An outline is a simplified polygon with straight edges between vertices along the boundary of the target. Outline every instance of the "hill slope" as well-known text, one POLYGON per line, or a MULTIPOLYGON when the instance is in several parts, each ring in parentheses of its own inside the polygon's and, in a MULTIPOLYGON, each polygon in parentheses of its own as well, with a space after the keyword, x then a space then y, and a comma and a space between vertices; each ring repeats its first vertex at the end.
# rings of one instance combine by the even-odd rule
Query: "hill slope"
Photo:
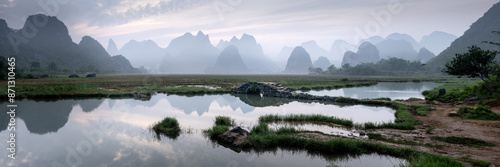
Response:
MULTIPOLYGON (((489 41, 498 42, 500 41, 500 37, 492 34, 492 31, 500 31, 500 3, 497 3, 484 14, 483 16, 470 26, 470 28, 460 37, 453 42, 450 47, 445 50, 436 57, 432 59, 427 62, 427 69, 434 71, 439 71, 444 68, 444 66, 447 62, 451 61, 455 54, 459 53, 463 53, 467 52, 469 46, 476 45, 485 50, 500 50, 497 46, 489 44, 482 43, 482 41, 489 41)), ((497 59, 500 58, 497 55, 497 59)))

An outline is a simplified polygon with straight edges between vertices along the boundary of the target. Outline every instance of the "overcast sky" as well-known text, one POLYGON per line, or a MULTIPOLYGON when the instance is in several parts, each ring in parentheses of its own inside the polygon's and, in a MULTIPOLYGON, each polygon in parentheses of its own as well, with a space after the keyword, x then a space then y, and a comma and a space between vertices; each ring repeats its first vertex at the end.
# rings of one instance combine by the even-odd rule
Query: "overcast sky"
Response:
POLYGON ((277 54, 283 46, 296 46, 306 41, 316 40, 320 46, 328 50, 336 39, 341 39, 351 43, 357 42, 358 37, 366 35, 379 35, 383 37, 395 32, 409 34, 419 41, 423 36, 435 31, 442 31, 461 36, 468 27, 479 18, 494 4, 500 0, 354 0, 198 0, 0 0, 0 18, 5 19, 10 27, 18 29, 22 27, 27 16, 32 14, 41 13, 55 15, 67 25, 74 42, 78 43, 84 35, 90 35, 107 47, 110 37, 116 42, 119 48, 131 39, 140 41, 149 39, 153 40, 163 47, 167 46, 172 39, 187 32, 195 34, 200 30, 209 35, 213 44, 216 45, 220 39, 229 40, 233 36, 241 37, 245 33, 255 36, 258 42, 262 44, 266 53, 272 55, 277 54), (57 2, 57 5, 50 5, 47 9, 45 2, 57 2))

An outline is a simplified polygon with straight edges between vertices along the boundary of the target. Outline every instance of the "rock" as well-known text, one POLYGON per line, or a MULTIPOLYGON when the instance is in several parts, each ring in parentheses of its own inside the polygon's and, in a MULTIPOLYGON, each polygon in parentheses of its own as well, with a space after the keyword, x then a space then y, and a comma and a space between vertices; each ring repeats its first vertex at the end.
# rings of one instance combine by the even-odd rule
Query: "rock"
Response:
POLYGON ((218 141, 222 143, 229 144, 234 147, 241 147, 245 145, 248 142, 249 132, 245 130, 238 126, 238 127, 232 129, 218 136, 218 141))
POLYGON ((446 94, 446 89, 443 88, 439 90, 439 92, 438 96, 441 96, 446 94))
POLYGON ((150 95, 142 94, 138 94, 136 91, 133 95, 133 98, 137 100, 147 100, 151 99, 151 96, 150 95))
POLYGON ((40 75, 35 75, 37 74, 33 75, 32 74, 31 79, 40 79, 40 75))
POLYGON ((72 74, 68 77, 71 78, 79 78, 79 76, 75 74, 72 74))
POLYGON ((50 76, 47 74, 43 74, 39 76, 41 77, 39 78, 46 78, 50 76))
POLYGON ((96 76, 96 74, 90 74, 86 75, 86 78, 95 78, 96 76))
POLYGON ((472 97, 464 99, 464 101, 475 101, 479 100, 479 97, 475 96, 477 97, 472 97))

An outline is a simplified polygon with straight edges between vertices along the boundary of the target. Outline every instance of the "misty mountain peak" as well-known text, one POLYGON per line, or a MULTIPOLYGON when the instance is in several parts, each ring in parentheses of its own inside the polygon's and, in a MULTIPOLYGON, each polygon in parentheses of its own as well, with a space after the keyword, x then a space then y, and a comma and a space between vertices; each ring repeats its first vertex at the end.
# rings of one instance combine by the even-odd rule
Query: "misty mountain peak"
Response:
POLYGON ((299 46, 298 46, 296 47, 295 47, 290 56, 287 62, 287 64, 285 69, 285 73, 307 73, 309 72, 309 68, 312 66, 312 62, 309 54, 303 47, 299 46))
POLYGON ((110 38, 108 42, 108 46, 106 50, 110 55, 119 55, 119 52, 117 47, 114 41, 110 38))
POLYGON ((198 31, 197 35, 195 36, 199 37, 206 36, 202 31, 198 31))
POLYGON ((358 52, 356 53, 349 51, 344 54, 342 65, 349 64, 352 66, 355 66, 362 63, 375 63, 379 61, 380 60, 379 51, 376 46, 369 42, 363 42, 358 49, 358 52))
POLYGON ((430 51, 424 47, 420 49, 418 54, 417 58, 421 63, 425 63, 429 60, 435 57, 435 54, 434 54, 430 51))
POLYGON ((317 46, 317 45, 316 41, 312 40, 311 41, 307 41, 302 43, 301 45, 302 47, 307 46, 317 46))
POLYGON ((193 36, 190 32, 186 32, 185 34, 180 37, 194 37, 194 34, 193 36))
POLYGON ((415 39, 411 36, 407 34, 395 33, 393 33, 386 37, 386 40, 404 40, 410 43, 415 50, 419 50, 421 47, 419 43, 417 43, 415 39))
POLYGON ((420 40, 420 45, 427 48, 427 49, 435 54, 438 54, 450 46, 453 41, 458 38, 457 36, 444 32, 439 31, 435 31, 431 33, 431 34, 423 36, 421 42, 420 40))
POLYGON ((9 29, 9 28, 5 20, 4 19, 0 19, 0 32, 2 32, 9 29))
POLYGON ((235 36, 233 36, 230 41, 230 43, 236 43, 240 40, 235 36))
POLYGON ((320 57, 313 63, 313 67, 318 68, 322 68, 320 69, 326 70, 332 65, 327 57, 322 56, 320 57))
POLYGON ((208 73, 229 74, 235 74, 248 73, 249 71, 247 67, 243 61, 239 53, 239 51, 237 47, 233 45, 229 45, 221 52, 216 61, 215 66, 207 68, 206 72, 208 73))
POLYGON ((257 42, 255 38, 255 37, 252 36, 245 33, 246 34, 243 34, 240 40, 241 41, 248 44, 257 44, 257 42))
POLYGON ((308 41, 301 44, 301 48, 302 47, 308 52, 311 57, 311 59, 317 59, 322 56, 325 57, 329 56, 329 52, 319 46, 316 42, 317 41, 312 40, 310 41, 308 41))
POLYGON ((42 14, 38 14, 34 15, 31 15, 27 18, 25 23, 22 29, 18 33, 25 31, 27 32, 31 32, 33 30, 30 30, 33 23, 47 23, 43 26, 37 27, 39 32, 35 34, 37 35, 33 38, 34 41, 43 42, 49 41, 61 43, 72 43, 72 40, 69 34, 67 26, 55 16, 49 16, 42 14))
POLYGON ((106 55, 108 54, 102 45, 96 40, 89 36, 84 36, 78 45, 82 48, 91 50, 95 53, 99 53, 99 55, 106 55))

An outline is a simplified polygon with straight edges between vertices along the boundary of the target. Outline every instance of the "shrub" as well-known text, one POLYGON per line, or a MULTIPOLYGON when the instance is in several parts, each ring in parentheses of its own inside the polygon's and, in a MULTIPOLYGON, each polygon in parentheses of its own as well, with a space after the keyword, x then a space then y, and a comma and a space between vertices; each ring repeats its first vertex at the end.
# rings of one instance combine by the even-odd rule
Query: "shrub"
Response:
POLYGON ((447 142, 448 143, 465 145, 470 146, 495 146, 495 145, 482 140, 477 139, 473 138, 463 137, 449 136, 451 137, 432 136, 431 139, 439 141, 447 142))
POLYGON ((482 105, 478 105, 475 107, 461 107, 456 115, 450 115, 452 116, 456 116, 467 119, 489 120, 500 120, 500 115, 493 112, 494 111, 489 110, 489 106, 482 105))
POLYGON ((413 106, 415 109, 418 115, 422 116, 426 116, 430 111, 430 110, 429 106, 425 105, 413 105, 413 106))

